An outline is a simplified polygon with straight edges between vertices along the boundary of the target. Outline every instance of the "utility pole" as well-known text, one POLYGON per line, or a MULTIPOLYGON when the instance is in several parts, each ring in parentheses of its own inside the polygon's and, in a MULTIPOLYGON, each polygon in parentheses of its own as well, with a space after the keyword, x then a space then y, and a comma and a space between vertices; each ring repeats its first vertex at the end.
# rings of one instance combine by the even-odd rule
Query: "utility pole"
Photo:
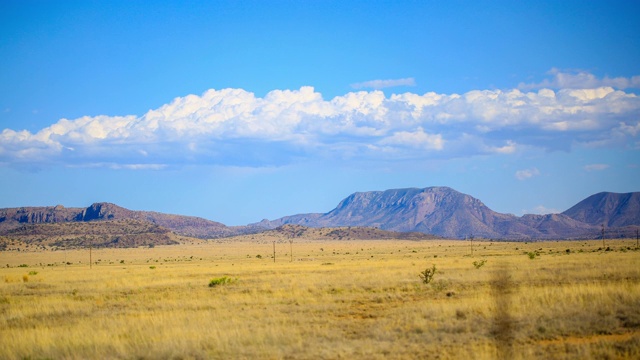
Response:
POLYGON ((292 249, 293 239, 291 239, 289 240, 290 244, 290 262, 294 261, 293 260, 293 258, 292 249))
POLYGON ((603 248, 605 248, 605 228, 603 223, 602 225, 602 236, 603 248))
POLYGON ((472 257, 473 255, 473 235, 471 235, 470 238, 471 254, 472 257))
POLYGON ((276 242, 274 240, 273 242, 273 254, 274 264, 276 261, 276 253, 275 246, 276 242))
POLYGON ((636 229, 636 248, 640 247, 639 246, 639 231, 640 230, 636 229))
POLYGON ((92 269, 92 238, 90 241, 89 251, 90 249, 90 269, 92 269))

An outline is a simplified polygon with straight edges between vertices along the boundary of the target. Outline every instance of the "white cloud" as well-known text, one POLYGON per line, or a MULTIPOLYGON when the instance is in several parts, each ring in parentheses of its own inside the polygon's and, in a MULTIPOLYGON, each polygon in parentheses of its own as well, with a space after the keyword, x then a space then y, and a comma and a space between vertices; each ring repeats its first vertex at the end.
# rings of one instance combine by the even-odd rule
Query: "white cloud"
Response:
MULTIPOLYGON (((149 168, 189 163, 229 166, 275 166, 300 160, 322 158, 331 160, 354 159, 442 159, 497 154, 507 155, 534 149, 570 151, 575 146, 635 148, 640 134, 640 96, 610 87, 543 89, 526 92, 519 89, 495 90, 475 90, 463 94, 413 93, 394 94, 387 97, 381 90, 352 92, 328 100, 309 86, 296 90, 273 90, 262 98, 242 89, 209 90, 202 94, 180 97, 141 116, 86 116, 71 120, 62 119, 35 133, 23 130, 5 129, 0 133, 0 163, 14 165, 62 164, 66 165, 117 164, 122 168, 149 168)), ((518 178, 538 175, 524 171, 518 178)))
POLYGON ((539 170, 537 168, 533 167, 534 168, 521 170, 516 171, 515 176, 518 180, 525 180, 531 178, 540 174, 539 170))
POLYGON ((418 149, 429 150, 442 150, 444 146, 444 141, 440 134, 427 134, 420 126, 415 132, 402 131, 393 133, 392 135, 381 140, 379 144, 386 145, 397 145, 410 147, 418 149))
POLYGON ((552 79, 545 79, 538 83, 532 83, 528 84, 522 83, 519 86, 520 89, 525 90, 548 88, 581 89, 592 89, 602 87, 609 87, 619 89, 625 89, 632 88, 636 89, 640 88, 640 76, 634 76, 629 78, 623 77, 619 77, 611 78, 607 76, 603 78, 599 78, 589 72, 580 70, 576 71, 563 71, 553 67, 547 74, 552 75, 552 79))
POLYGON ((405 86, 416 86, 415 78, 409 77, 411 78, 392 79, 380 80, 373 80, 357 83, 351 84, 351 87, 355 89, 369 88, 374 89, 380 89, 392 87, 405 86))
POLYGON ((523 214, 535 214, 539 215, 552 214, 557 214, 561 213, 561 211, 557 209, 553 208, 548 208, 543 205, 539 205, 531 209, 522 211, 523 214))
POLYGON ((585 166, 584 165, 584 170, 589 171, 600 171, 608 169, 611 166, 607 164, 590 164, 585 166))

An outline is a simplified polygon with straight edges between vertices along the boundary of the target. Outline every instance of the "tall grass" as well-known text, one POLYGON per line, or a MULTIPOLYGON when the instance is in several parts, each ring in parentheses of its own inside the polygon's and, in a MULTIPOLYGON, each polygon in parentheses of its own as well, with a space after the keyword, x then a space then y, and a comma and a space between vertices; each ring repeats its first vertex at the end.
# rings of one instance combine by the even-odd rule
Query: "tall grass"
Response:
MULTIPOLYGON (((269 257, 273 243, 259 240, 242 242, 213 242, 208 244, 121 250, 95 249, 92 258, 101 260, 89 270, 85 252, 0 253, 0 263, 10 264, 0 269, 0 314, 0 358, 58 358, 75 359, 98 358, 305 358, 440 358, 444 359, 471 358, 606 358, 640 358, 640 275, 638 251, 598 251, 598 242, 551 242, 526 244, 479 242, 471 258, 466 243, 453 241, 350 241, 296 242, 293 263, 284 255, 290 244, 281 244, 276 264, 269 257), (423 284, 417 275, 432 264, 439 270, 430 285, 423 284), (223 286, 208 287, 212 279, 235 279, 223 286), (37 267, 38 274, 25 283, 20 278, 37 267), (489 259, 481 269, 473 266, 476 259, 489 259), (541 254, 532 262, 526 254, 534 250, 541 254), (26 262, 28 269, 16 267, 26 262)), ((624 242, 610 242, 612 249, 626 248, 624 242)))

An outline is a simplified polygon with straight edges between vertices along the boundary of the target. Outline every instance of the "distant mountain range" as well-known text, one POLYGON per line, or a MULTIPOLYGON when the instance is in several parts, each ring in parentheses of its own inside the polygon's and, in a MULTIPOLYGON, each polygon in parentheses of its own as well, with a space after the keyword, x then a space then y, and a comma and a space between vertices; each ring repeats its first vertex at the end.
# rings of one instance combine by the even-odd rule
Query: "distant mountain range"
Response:
POLYGON ((477 199, 447 187, 428 187, 354 193, 340 202, 336 208, 327 213, 314 213, 293 215, 274 220, 266 220, 244 226, 230 227, 220 223, 201 218, 144 211, 132 211, 110 203, 96 203, 86 208, 46 207, 29 207, 0 209, 0 236, 5 236, 19 228, 31 224, 78 223, 100 221, 133 220, 149 223, 183 236, 203 238, 217 238, 253 233, 280 228, 284 225, 299 225, 313 228, 366 227, 395 232, 416 232, 450 238, 462 238, 469 237, 518 240, 600 238, 603 225, 608 238, 634 237, 640 226, 640 192, 624 194, 605 192, 590 196, 564 212, 559 214, 517 216, 493 211, 477 199))
POLYGON ((421 189, 414 188, 354 193, 341 201, 335 209, 325 214, 316 213, 292 215, 271 221, 264 220, 251 226, 270 229, 286 224, 296 224, 311 227, 356 226, 374 227, 386 230, 405 232, 410 231, 427 233, 450 238, 464 238, 470 236, 487 238, 521 240, 532 239, 556 239, 597 238, 601 236, 601 226, 605 225, 606 237, 635 236, 635 231, 640 228, 640 192, 622 194, 603 192, 589 197, 563 213, 557 214, 516 216, 493 211, 477 199, 447 187, 430 187, 421 189))

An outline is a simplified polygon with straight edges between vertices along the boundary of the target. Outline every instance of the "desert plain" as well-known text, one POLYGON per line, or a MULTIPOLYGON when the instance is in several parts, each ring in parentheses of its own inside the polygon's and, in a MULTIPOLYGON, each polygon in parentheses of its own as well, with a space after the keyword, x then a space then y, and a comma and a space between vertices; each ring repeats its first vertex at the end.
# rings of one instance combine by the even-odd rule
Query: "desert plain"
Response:
POLYGON ((219 240, 184 240, 178 245, 116 249, 112 248, 0 251, 0 359, 436 359, 640 359, 640 253, 635 239, 526 242, 442 240, 334 240, 292 239, 259 234, 219 240), (435 267, 435 272, 428 283, 420 274, 435 267))

